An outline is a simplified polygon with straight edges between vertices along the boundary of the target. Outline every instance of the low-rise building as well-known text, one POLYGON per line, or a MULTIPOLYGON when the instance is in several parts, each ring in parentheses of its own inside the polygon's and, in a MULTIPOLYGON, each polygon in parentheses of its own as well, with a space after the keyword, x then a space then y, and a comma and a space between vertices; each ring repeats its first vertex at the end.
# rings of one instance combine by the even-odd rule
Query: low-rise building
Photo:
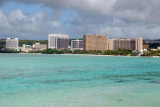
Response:
POLYGON ((33 46, 24 44, 23 45, 22 47, 19 47, 19 51, 20 50, 24 52, 28 52, 26 53, 33 51, 39 51, 46 50, 47 49, 47 45, 46 44, 34 43, 36 44, 31 45, 33 46))
POLYGON ((134 50, 133 52, 132 50, 132 55, 136 56, 140 56, 142 53, 142 52, 138 50, 134 50))
POLYGON ((30 45, 23 44, 23 46, 18 48, 20 49, 19 50, 23 52, 28 52, 26 53, 33 51, 32 46, 30 45))
POLYGON ((143 47, 143 49, 147 49, 148 50, 149 49, 149 45, 148 44, 144 44, 143 47))
POLYGON ((35 45, 34 43, 32 47, 34 51, 38 51, 45 50, 47 49, 47 45, 45 44, 35 43, 35 45))

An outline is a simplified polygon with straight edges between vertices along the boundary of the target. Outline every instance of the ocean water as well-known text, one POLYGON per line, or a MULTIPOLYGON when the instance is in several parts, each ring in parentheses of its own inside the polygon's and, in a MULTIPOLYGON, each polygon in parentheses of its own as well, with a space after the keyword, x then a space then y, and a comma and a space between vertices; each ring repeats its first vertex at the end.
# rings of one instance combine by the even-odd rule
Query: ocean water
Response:
POLYGON ((142 57, 129 57, 105 56, 83 55, 52 55, 30 54, 0 54, 0 107, 160 107, 160 58, 142 57))

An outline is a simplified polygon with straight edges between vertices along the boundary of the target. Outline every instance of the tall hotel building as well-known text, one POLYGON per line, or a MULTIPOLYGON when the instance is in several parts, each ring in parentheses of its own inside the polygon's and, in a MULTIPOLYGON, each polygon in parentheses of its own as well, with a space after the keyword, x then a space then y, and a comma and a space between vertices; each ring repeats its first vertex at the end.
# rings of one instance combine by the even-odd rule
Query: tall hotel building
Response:
POLYGON ((143 50, 143 38, 139 37, 140 38, 136 38, 135 41, 135 50, 143 50))
POLYGON ((60 34, 49 34, 48 37, 48 48, 59 50, 57 49, 68 49, 68 48, 69 39, 68 41, 69 37, 68 35, 60 34))
POLYGON ((18 38, 13 39, 9 38, 7 38, 6 41, 6 49, 17 50, 18 52, 18 38))
POLYGON ((109 45, 108 49, 111 50, 125 49, 128 50, 142 50, 143 48, 143 40, 140 36, 139 38, 133 39, 111 39, 110 38, 109 43, 108 47, 109 45))
POLYGON ((96 34, 92 36, 90 35, 83 35, 83 41, 84 39, 83 44, 84 42, 83 46, 83 49, 86 50, 102 50, 103 51, 108 50, 108 36, 101 36, 96 34))
POLYGON ((72 51, 77 50, 83 50, 83 40, 71 40, 71 49, 72 51))

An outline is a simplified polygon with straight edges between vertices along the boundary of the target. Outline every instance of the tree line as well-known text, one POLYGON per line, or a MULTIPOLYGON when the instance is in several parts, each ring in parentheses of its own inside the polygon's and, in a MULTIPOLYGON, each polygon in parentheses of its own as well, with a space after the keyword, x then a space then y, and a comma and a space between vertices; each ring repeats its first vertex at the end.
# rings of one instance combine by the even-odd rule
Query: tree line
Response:
POLYGON ((96 50, 87 50, 89 51, 83 50, 79 50, 73 51, 73 54, 89 54, 102 55, 125 55, 125 56, 130 54, 133 52, 130 50, 120 49, 118 50, 108 50, 104 51, 96 50))

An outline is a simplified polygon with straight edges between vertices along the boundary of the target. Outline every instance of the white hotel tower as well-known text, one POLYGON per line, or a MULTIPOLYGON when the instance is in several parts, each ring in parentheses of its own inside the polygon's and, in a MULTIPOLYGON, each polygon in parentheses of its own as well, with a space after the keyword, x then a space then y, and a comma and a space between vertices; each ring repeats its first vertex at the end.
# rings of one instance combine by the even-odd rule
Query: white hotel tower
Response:
POLYGON ((83 50, 83 40, 77 40, 79 39, 75 40, 71 40, 71 49, 72 51, 77 50, 83 50))
POLYGON ((48 37, 48 48, 54 49, 58 50, 56 49, 68 49, 69 40, 69 36, 68 35, 60 34, 49 34, 48 37))
POLYGON ((7 38, 6 43, 6 49, 8 49, 17 50, 18 52, 18 38, 12 39, 11 38, 7 38))

